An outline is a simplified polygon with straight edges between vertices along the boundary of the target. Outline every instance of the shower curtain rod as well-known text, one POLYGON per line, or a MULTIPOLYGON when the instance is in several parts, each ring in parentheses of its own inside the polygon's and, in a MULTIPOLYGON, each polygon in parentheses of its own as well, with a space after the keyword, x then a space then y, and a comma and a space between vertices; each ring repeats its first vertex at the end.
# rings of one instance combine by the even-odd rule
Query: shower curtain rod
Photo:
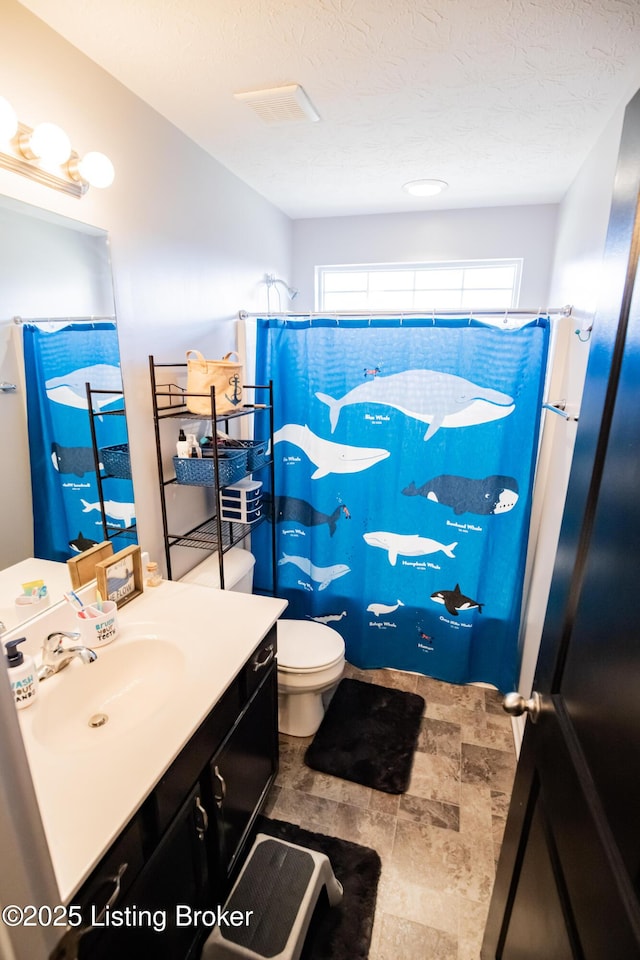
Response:
POLYGON ((13 323, 19 325, 26 323, 61 323, 59 324, 82 322, 116 322, 116 316, 88 316, 66 317, 29 317, 13 316, 13 323))
POLYGON ((290 312, 274 312, 264 311, 260 313, 253 313, 242 310, 238 314, 240 319, 259 318, 282 318, 293 319, 298 317, 303 318, 348 318, 361 319, 391 317, 444 317, 479 317, 542 316, 562 316, 569 317, 572 313, 572 305, 565 305, 564 307, 543 309, 508 309, 504 310, 494 309, 447 310, 427 311, 358 311, 290 312))

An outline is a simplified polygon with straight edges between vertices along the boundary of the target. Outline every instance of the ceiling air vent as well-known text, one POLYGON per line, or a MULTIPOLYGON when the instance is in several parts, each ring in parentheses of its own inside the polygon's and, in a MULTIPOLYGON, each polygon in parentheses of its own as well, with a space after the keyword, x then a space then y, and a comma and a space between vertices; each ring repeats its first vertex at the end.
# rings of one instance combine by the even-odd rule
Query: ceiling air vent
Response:
POLYGON ((314 122, 321 119, 302 88, 299 84, 289 84, 277 87, 234 94, 234 98, 246 102, 256 113, 264 123, 271 125, 301 122, 314 122))

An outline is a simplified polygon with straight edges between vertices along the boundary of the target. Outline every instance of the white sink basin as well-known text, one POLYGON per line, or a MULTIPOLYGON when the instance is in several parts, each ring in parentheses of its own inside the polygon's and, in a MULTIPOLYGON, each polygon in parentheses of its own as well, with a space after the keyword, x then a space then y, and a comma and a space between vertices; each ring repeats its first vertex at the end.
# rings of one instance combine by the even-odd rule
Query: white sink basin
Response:
POLYGON ((44 745, 57 751, 70 752, 94 748, 107 741, 127 734, 146 721, 168 701, 180 683, 185 667, 185 655, 170 641, 151 633, 118 645, 118 640, 107 647, 97 650, 98 659, 89 665, 74 660, 58 675, 42 682, 39 698, 33 706, 33 735, 44 745))

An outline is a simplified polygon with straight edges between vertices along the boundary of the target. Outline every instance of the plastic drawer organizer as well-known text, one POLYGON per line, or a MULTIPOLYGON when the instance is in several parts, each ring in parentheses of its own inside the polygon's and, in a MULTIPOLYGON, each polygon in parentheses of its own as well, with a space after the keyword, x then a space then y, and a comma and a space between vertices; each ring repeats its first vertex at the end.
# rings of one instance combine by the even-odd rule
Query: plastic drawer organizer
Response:
POLYGON ((249 524, 254 523, 262 517, 262 482, 244 479, 239 482, 225 487, 220 492, 221 516, 225 521, 235 521, 249 524))

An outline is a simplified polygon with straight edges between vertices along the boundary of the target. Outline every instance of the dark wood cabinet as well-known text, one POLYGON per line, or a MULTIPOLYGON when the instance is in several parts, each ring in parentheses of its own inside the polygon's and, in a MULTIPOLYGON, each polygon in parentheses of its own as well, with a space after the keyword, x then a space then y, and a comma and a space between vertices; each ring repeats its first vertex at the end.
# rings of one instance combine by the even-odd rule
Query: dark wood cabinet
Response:
POLYGON ((277 688, 276 667, 274 662, 268 669, 263 681, 254 692, 245 710, 211 761, 208 771, 215 812, 213 837, 218 868, 215 892, 220 899, 224 898, 241 857, 249 830, 256 810, 262 807, 268 789, 277 771, 277 688))
MULTIPOLYGON (((159 960, 190 960, 197 955, 211 928, 196 918, 196 911, 212 910, 225 899, 246 851, 251 829, 278 771, 276 632, 272 628, 124 830, 72 901, 81 905, 86 922, 94 927, 80 937, 77 954, 79 960, 131 960, 147 954, 159 960)), ((68 947, 55 953, 56 960, 70 960, 75 954, 71 940, 68 947)))

